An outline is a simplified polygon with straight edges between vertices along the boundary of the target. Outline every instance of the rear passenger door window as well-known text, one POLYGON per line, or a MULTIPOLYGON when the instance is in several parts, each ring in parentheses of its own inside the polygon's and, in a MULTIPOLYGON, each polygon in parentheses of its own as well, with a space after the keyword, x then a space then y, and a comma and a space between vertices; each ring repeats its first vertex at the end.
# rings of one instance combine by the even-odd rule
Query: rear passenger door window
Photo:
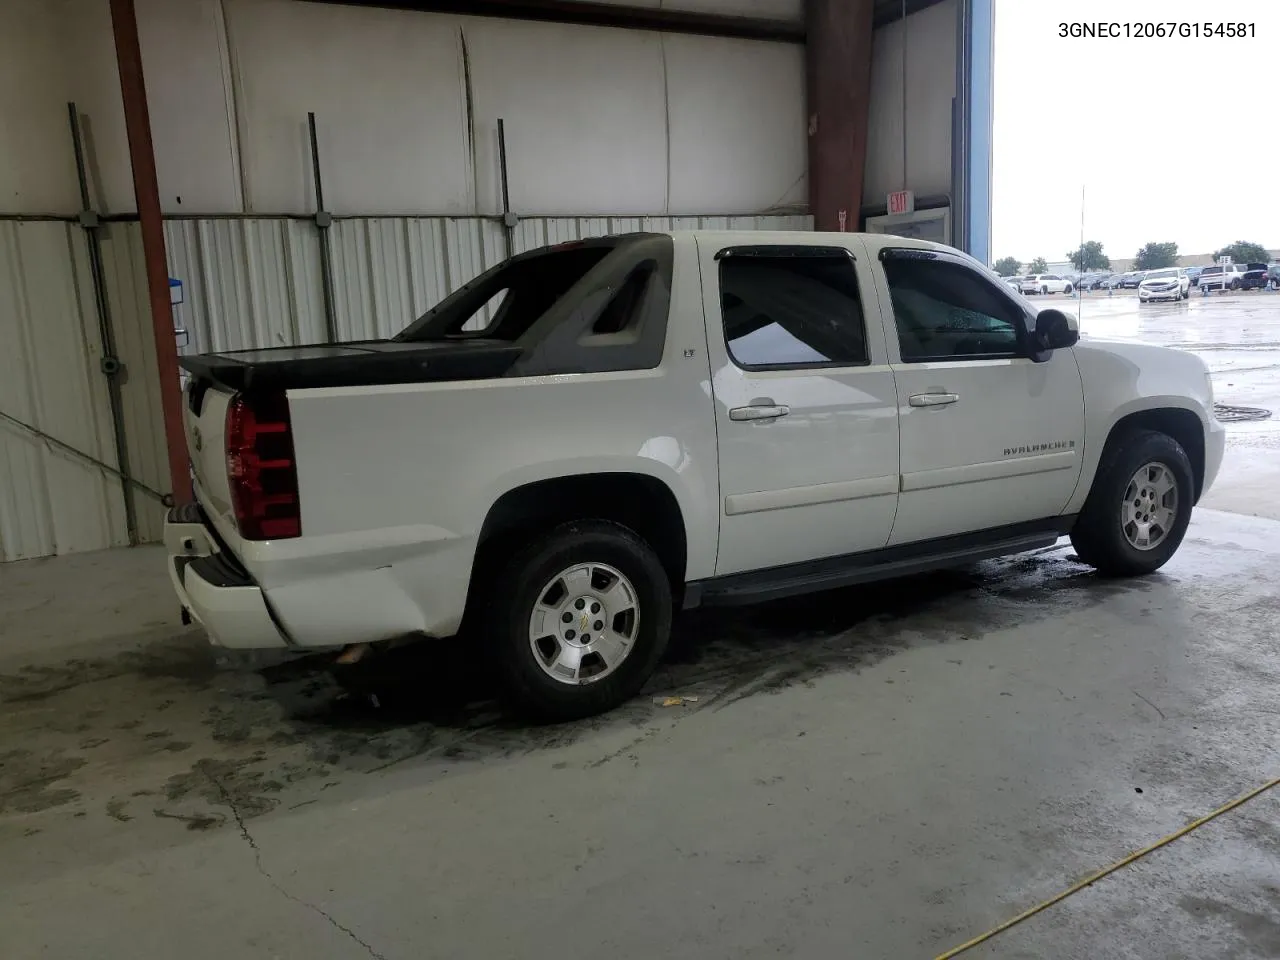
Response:
POLYGON ((724 334, 730 359, 744 370, 794 369, 866 365, 869 361, 866 328, 853 260, 846 250, 835 248, 807 248, 802 252, 772 253, 767 249, 726 250, 719 260, 720 295, 724 334))
POLYGON ((900 255, 902 251, 886 251, 883 259, 902 362, 1016 357, 1022 354, 1022 333, 1025 317, 1018 305, 995 284, 961 262, 924 256, 900 255))

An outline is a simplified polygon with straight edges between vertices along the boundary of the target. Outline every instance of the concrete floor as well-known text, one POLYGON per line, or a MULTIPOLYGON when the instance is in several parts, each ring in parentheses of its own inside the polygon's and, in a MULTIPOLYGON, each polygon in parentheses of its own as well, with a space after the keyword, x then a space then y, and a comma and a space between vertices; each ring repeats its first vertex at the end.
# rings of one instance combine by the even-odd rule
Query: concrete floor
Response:
MULTIPOLYGON (((25 958, 428 957, 930 957, 960 943, 1280 773, 1276 575, 1280 522, 1267 485, 1277 475, 1276 423, 1233 427, 1229 468, 1207 502, 1276 519, 1199 509, 1181 552, 1160 574, 1142 581, 1102 582, 1073 560, 1069 545, 954 572, 681 621, 670 658, 647 693, 698 696, 697 703, 664 709, 645 696, 608 716, 572 727, 516 727, 495 713, 464 649, 442 652, 411 698, 385 697, 381 711, 339 694, 315 661, 217 656, 197 630, 180 628, 155 548, 0 566, 0 956, 25 958)), ((965 957, 1272 958, 1280 954, 1280 787, 971 951, 965 957)), ((1084 303, 1085 332, 1197 343, 1218 373, 1219 400, 1280 408, 1280 298, 1272 317, 1241 297, 1165 307, 1084 303)))

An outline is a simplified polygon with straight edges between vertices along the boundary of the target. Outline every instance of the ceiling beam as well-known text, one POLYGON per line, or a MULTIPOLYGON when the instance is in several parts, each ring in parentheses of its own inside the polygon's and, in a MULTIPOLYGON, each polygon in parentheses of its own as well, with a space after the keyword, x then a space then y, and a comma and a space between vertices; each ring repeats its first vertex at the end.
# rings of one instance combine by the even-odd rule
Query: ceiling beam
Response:
POLYGON ((906 15, 909 16, 942 2, 942 0, 906 0, 905 5, 903 0, 876 0, 874 7, 873 20, 873 26, 877 29, 902 19, 904 5, 906 15))
POLYGON ((774 41, 802 44, 806 39, 803 24, 780 20, 674 10, 662 8, 647 8, 571 0, 316 0, 326 3, 472 16, 560 23, 731 38, 774 41))

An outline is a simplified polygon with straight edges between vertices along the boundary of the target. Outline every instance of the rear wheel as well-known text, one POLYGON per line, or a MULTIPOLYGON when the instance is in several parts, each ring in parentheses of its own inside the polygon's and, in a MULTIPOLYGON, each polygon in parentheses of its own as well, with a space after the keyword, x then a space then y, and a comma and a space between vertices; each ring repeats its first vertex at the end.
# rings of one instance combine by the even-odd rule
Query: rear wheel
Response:
POLYGON ((1240 288, 1240 283, 1238 279, 1233 279, 1229 285, 1229 289, 1236 290, 1240 288))
POLYGON ((1107 576, 1134 576, 1152 572, 1164 565, 1177 550, 1188 526, 1194 493, 1194 479, 1189 459, 1179 443, 1167 434, 1149 430, 1132 430, 1109 443, 1084 506, 1070 535, 1080 559, 1107 576))
POLYGON ((515 709, 538 720, 567 721, 605 712, 635 695, 653 672, 668 642, 673 612, 671 587, 666 571, 650 546, 629 529, 606 521, 576 521, 562 525, 515 554, 495 578, 490 597, 476 596, 476 602, 487 604, 483 641, 489 645, 505 693, 515 709))
POLYGON ((1073 292, 1073 288, 1071 284, 1067 284, 1064 289, 1064 294, 1069 295, 1073 292))

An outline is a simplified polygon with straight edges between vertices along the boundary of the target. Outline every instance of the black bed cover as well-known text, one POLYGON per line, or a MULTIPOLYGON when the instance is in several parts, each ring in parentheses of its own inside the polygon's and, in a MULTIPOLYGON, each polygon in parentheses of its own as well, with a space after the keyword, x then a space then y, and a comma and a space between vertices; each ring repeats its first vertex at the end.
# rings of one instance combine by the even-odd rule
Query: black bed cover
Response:
POLYGON ((522 348, 510 342, 470 338, 456 340, 417 342, 382 340, 324 345, 281 347, 208 354, 180 358, 180 366, 198 380, 209 381, 235 392, 261 391, 496 378, 504 375, 522 354, 522 348))

